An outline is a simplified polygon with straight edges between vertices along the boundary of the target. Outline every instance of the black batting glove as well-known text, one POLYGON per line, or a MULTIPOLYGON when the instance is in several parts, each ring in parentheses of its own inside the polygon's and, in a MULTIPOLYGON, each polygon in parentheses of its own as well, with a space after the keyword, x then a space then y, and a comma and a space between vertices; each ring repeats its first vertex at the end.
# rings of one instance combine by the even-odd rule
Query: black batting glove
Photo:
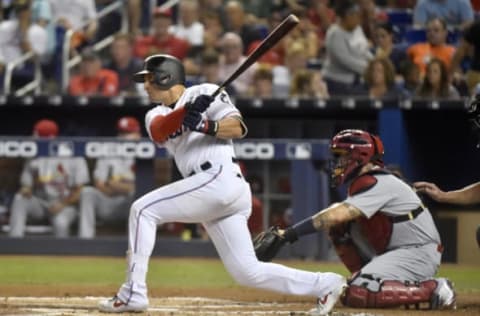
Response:
POLYGON ((182 124, 190 130, 195 131, 199 128, 203 119, 201 113, 192 109, 193 110, 188 110, 184 117, 183 122, 182 124))
POLYGON ((185 106, 188 112, 189 111, 196 111, 202 113, 207 109, 214 100, 214 97, 207 95, 204 94, 199 96, 192 102, 187 103, 185 106))
POLYGON ((213 136, 217 134, 218 128, 218 124, 216 121, 203 119, 203 118, 200 112, 193 110, 189 110, 191 111, 187 111, 182 124, 191 131, 195 131, 207 134, 213 136))

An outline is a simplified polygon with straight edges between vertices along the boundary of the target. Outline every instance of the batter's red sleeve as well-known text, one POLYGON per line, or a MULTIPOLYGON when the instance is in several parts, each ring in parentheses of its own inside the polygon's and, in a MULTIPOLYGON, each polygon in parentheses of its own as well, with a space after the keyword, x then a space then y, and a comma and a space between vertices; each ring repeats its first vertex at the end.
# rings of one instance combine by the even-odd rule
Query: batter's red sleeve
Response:
POLYGON ((172 134, 181 128, 182 124, 186 111, 184 107, 183 107, 171 112, 166 116, 160 115, 156 116, 152 121, 149 126, 152 139, 156 142, 163 142, 172 134))

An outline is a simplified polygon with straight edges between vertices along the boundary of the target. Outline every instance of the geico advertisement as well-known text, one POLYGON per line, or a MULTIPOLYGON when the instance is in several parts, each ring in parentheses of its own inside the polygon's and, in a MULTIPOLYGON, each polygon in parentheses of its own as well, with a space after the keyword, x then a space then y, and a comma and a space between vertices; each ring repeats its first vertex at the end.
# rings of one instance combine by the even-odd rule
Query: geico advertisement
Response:
POLYGON ((8 157, 12 158, 16 157, 29 158, 35 157, 38 153, 38 149, 37 144, 33 141, 18 141, 10 140, 8 141, 0 141, 0 157, 8 157))
POLYGON ((155 157, 156 148, 154 144, 150 142, 87 142, 85 145, 85 156, 89 158, 108 157, 118 157, 141 158, 145 159, 155 157))
POLYGON ((242 159, 273 159, 275 156, 275 151, 273 143, 261 142, 256 143, 246 142, 240 143, 234 143, 234 147, 235 153, 237 158, 242 159))

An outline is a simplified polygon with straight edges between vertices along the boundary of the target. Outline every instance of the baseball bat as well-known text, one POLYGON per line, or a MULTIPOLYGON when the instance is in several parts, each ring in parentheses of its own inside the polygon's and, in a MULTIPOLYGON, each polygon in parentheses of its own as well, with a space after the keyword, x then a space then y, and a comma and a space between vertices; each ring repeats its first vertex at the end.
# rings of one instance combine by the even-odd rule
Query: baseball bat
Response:
MULTIPOLYGON (((222 90, 239 76, 262 56, 271 48, 276 44, 299 23, 299 19, 295 15, 290 14, 267 36, 245 60, 227 79, 223 81, 211 96, 215 98, 222 90)), ((162 136, 158 138, 162 140, 179 129, 186 114, 186 108, 182 106, 182 108, 171 113, 170 119, 163 123, 164 127, 162 131, 162 136)))
POLYGON ((287 34, 299 23, 299 19, 294 14, 290 14, 267 36, 245 60, 230 76, 221 83, 219 87, 212 95, 214 98, 228 85, 238 77, 270 49, 276 44, 287 34))

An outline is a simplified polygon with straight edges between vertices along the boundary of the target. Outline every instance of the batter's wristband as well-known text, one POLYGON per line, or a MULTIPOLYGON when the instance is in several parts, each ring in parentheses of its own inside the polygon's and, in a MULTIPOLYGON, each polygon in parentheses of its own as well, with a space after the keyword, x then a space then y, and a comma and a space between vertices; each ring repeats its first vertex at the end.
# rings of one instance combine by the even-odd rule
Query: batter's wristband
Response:
POLYGON ((218 130, 218 122, 213 120, 205 120, 201 130, 201 132, 206 134, 209 135, 214 136, 217 134, 218 130))

